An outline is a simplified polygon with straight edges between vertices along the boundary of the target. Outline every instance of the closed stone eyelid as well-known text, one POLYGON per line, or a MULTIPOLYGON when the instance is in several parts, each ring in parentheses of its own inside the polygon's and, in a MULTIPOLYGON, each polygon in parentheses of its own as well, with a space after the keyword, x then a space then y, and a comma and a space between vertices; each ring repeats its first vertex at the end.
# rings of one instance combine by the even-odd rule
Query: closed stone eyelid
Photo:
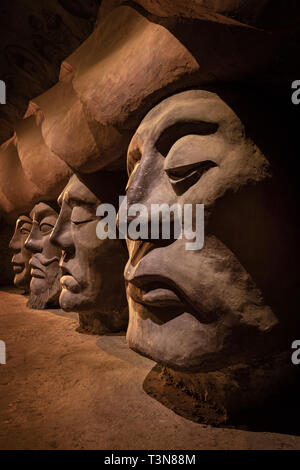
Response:
POLYGON ((219 165, 217 163, 211 160, 203 160, 205 161, 201 161, 190 164, 165 168, 165 172, 169 175, 173 174, 175 175, 180 173, 184 175, 184 174, 188 174, 193 171, 202 170, 202 174, 210 169, 211 168, 216 167, 219 165))
POLYGON ((181 194, 188 190, 192 186, 199 181, 202 176, 213 167, 219 167, 216 163, 210 160, 200 162, 175 168, 164 169, 167 175, 173 188, 177 194, 181 194))

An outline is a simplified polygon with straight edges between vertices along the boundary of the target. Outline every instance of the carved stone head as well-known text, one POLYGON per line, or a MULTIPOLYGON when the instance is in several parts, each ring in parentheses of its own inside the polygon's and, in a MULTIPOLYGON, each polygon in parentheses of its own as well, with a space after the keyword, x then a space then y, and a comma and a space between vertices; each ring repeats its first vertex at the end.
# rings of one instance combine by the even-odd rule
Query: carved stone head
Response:
MULTIPOLYGON (((183 209, 186 204, 205 204, 205 237, 203 249, 187 251, 185 237, 170 240, 154 239, 134 241, 128 240, 129 260, 125 270, 130 317, 127 338, 130 347, 164 365, 183 371, 212 370, 242 361, 246 362, 290 347, 293 310, 288 292, 292 291, 293 264, 285 239, 288 232, 292 244, 292 233, 281 216, 293 211, 281 207, 283 192, 279 191, 271 162, 255 142, 236 111, 218 93, 202 90, 193 90, 180 93, 164 100, 148 113, 136 131, 128 150, 128 171, 130 175, 127 194, 128 210, 135 203, 144 204, 149 212, 143 223, 151 225, 151 205, 166 203, 170 206, 176 203, 183 209)), ((261 127, 260 133, 265 135, 266 127, 261 127)), ((194 210, 194 228, 196 223, 194 210)))
POLYGON ((32 253, 24 246, 25 241, 29 234, 31 229, 32 224, 32 220, 29 216, 24 214, 19 216, 16 222, 15 229, 14 233, 9 245, 14 254, 12 258, 12 263, 15 276, 14 281, 15 286, 21 288, 25 290, 25 292, 29 292, 29 287, 31 279, 30 269, 29 261, 32 253))
POLYGON ((58 308, 58 300, 60 292, 60 285, 59 281, 60 275, 59 261, 61 253, 60 249, 50 241, 50 234, 57 220, 58 214, 54 208, 47 203, 39 202, 33 209, 30 215, 32 219, 32 228, 25 242, 25 246, 32 254, 30 261, 31 272, 32 278, 30 286, 30 297, 28 302, 28 306, 33 309, 58 308))
POLYGON ((50 240, 62 249, 62 256, 60 264, 62 269, 60 305, 63 310, 79 312, 80 326, 85 330, 96 333, 102 333, 121 330, 127 327, 128 314, 123 274, 124 267, 127 260, 127 252, 120 240, 100 240, 96 234, 96 226, 100 219, 96 215, 96 210, 100 203, 98 198, 86 185, 81 182, 77 176, 73 175, 58 200, 61 209, 60 214, 50 240))

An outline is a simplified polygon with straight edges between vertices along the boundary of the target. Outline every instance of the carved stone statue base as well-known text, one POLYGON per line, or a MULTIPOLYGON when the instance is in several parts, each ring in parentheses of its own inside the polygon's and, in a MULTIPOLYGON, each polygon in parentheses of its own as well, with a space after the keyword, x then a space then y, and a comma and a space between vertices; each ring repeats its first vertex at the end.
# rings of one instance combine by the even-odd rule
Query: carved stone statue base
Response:
POLYGON ((256 408, 261 405, 269 398, 273 397, 275 393, 279 393, 293 384, 299 374, 296 366, 291 363, 291 351, 248 364, 237 364, 215 371, 192 373, 175 371, 158 365, 153 369, 144 382, 144 388, 147 393, 177 413, 195 421, 215 425, 226 424, 232 416, 247 409, 256 408))
POLYGON ((111 333, 115 333, 126 330, 128 322, 128 310, 126 306, 122 312, 116 311, 112 311, 110 315, 106 313, 97 312, 87 313, 79 313, 79 326, 77 331, 84 333, 102 335, 111 333))

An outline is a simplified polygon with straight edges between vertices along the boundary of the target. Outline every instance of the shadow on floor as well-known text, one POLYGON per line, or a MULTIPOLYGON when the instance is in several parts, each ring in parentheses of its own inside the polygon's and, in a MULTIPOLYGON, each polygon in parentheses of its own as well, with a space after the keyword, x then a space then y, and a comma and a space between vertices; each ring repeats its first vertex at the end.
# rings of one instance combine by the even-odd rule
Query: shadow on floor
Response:
POLYGON ((120 332, 122 333, 100 336, 99 336, 96 344, 101 350, 106 352, 114 357, 122 360, 137 367, 145 369, 146 373, 151 370, 151 369, 155 363, 151 360, 144 357, 136 353, 128 347, 126 341, 125 332, 120 332))
POLYGON ((224 416, 216 410, 213 410, 206 405, 187 393, 171 384, 167 383, 161 379, 162 367, 157 364, 149 373, 145 379, 143 385, 144 391, 150 396, 177 414, 189 420, 199 423, 225 428, 231 428, 255 432, 268 432, 300 436, 300 378, 293 388, 286 390, 275 396, 262 406, 234 415, 224 424, 224 416))

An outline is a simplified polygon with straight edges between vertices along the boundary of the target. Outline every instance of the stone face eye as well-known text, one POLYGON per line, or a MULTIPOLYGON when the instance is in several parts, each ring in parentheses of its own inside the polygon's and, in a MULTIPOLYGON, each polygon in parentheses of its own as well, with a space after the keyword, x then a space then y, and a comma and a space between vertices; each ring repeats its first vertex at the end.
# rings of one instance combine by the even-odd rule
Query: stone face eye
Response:
POLYGON ((182 193, 186 191, 200 179, 202 175, 212 168, 219 166, 214 162, 209 160, 205 160, 207 161, 196 162, 192 164, 183 166, 181 167, 165 169, 166 174, 167 174, 172 185, 176 193, 182 193))
POLYGON ((90 222, 90 221, 95 220, 95 214, 92 213, 91 209, 88 208, 84 206, 75 206, 72 211, 71 218, 71 222, 77 225, 90 222))
POLYGON ((30 229, 26 228, 27 227, 23 227, 20 229, 20 233, 23 234, 29 234, 30 233, 30 229))
POLYGON ((53 228, 54 226, 50 224, 46 223, 42 223, 41 225, 40 223, 40 231, 45 234, 50 232, 53 228))
POLYGON ((19 228, 19 232, 23 235, 28 235, 30 233, 31 229, 31 224, 26 222, 24 222, 19 228))
POLYGON ((165 170, 171 181, 175 183, 184 179, 189 178, 192 174, 197 174, 198 179, 207 171, 211 168, 218 166, 215 162, 208 160, 184 166, 171 169, 167 169, 165 170))

